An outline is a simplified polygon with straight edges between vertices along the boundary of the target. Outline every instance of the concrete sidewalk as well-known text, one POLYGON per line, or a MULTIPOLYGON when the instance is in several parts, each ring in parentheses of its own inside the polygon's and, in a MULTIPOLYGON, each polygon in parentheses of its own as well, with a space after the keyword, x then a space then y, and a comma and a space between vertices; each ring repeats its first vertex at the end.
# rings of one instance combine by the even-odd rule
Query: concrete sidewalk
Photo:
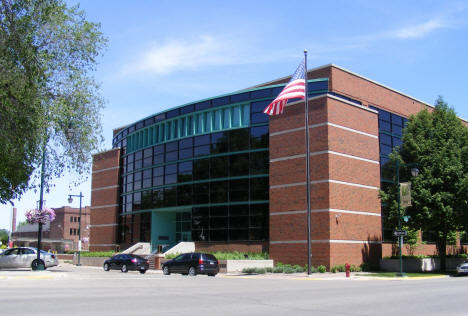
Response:
POLYGON ((441 275, 422 277, 406 277, 402 278, 392 277, 382 277, 372 276, 373 273, 365 272, 356 272, 350 273, 350 277, 347 279, 345 272, 333 273, 328 272, 324 273, 314 273, 309 276, 305 273, 294 273, 290 274, 278 273, 253 274, 237 273, 223 274, 222 277, 235 278, 267 279, 273 279, 280 280, 278 279, 291 280, 394 280, 396 281, 419 280, 441 278, 448 278, 448 275, 441 275))
MULTIPOLYGON (((290 274, 280 273, 250 274, 238 272, 240 273, 219 273, 216 277, 229 278, 266 279, 277 280, 393 280, 398 281, 405 280, 420 280, 438 278, 448 278, 448 275, 439 276, 441 275, 422 277, 408 277, 404 278, 388 277, 377 277, 368 272, 351 272, 349 279, 344 272, 332 273, 328 272, 324 273, 314 273, 309 276, 305 273, 294 273, 290 274)), ((48 279, 65 277, 71 273, 77 272, 86 273, 86 271, 94 275, 100 271, 104 271, 102 267, 88 266, 78 266, 68 263, 60 263, 58 267, 53 267, 43 271, 33 271, 30 269, 0 269, 0 280, 5 279, 48 279)), ((153 275, 157 274, 162 275, 162 270, 150 270, 145 273, 153 275)))

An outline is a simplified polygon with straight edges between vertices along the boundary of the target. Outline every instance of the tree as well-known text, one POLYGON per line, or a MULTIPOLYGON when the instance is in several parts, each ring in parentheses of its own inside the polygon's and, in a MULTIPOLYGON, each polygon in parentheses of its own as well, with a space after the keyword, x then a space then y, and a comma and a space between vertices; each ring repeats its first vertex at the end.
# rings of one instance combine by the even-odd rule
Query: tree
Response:
MULTIPOLYGON (((442 270, 446 269, 446 249, 447 241, 453 233, 466 229, 468 209, 468 161, 468 128, 456 117, 455 113, 440 96, 436 102, 435 109, 431 112, 424 110, 412 117, 403 132, 403 145, 393 153, 392 160, 399 159, 408 165, 415 164, 420 171, 418 176, 412 179, 412 205, 404 210, 410 217, 408 224, 411 228, 435 232, 437 249, 440 256, 442 270)), ((395 194, 394 190, 382 195, 384 201, 395 194)), ((409 178, 409 168, 402 168, 401 174, 409 178)))
POLYGON ((61 176, 64 171, 74 171, 83 176, 89 170, 92 152, 97 150, 102 140, 101 118, 100 113, 104 103, 99 93, 99 87, 92 77, 100 52, 107 42, 97 24, 86 21, 84 13, 77 7, 69 7, 61 0, 0 0, 0 131, 0 196, 0 202, 4 203, 18 197, 28 189, 36 186, 39 172, 33 173, 40 164, 43 152, 47 150, 47 162, 45 170, 45 183, 48 188, 50 178, 61 176), (66 130, 72 127, 75 132, 73 138, 67 138, 66 130))
POLYGON ((2 245, 8 245, 9 237, 9 233, 8 231, 4 229, 0 229, 0 240, 2 243, 2 245))

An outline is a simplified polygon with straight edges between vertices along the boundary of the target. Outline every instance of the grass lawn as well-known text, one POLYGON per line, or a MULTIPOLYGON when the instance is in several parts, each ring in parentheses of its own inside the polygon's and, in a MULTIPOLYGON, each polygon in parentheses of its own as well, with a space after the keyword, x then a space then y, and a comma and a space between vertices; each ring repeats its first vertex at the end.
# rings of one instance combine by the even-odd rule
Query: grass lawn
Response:
MULTIPOLYGON (((410 278, 426 277, 437 276, 441 276, 450 275, 454 273, 452 272, 444 272, 446 273, 440 272, 435 273, 431 272, 425 272, 423 273, 406 273, 406 276, 410 278)), ((361 274, 356 274, 359 276, 381 277, 386 277, 393 278, 391 277, 399 278, 399 276, 397 276, 398 272, 375 272, 377 273, 361 274)))

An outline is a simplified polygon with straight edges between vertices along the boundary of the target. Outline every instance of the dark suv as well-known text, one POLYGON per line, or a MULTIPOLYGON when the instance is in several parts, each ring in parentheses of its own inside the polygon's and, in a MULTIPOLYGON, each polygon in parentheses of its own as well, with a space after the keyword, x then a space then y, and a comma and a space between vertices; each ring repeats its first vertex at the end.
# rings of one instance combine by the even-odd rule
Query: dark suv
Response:
POLYGON ((171 273, 180 273, 184 275, 189 275, 194 276, 197 274, 205 274, 209 276, 215 276, 219 271, 218 260, 214 256, 210 254, 200 253, 186 253, 180 255, 173 259, 163 264, 162 269, 164 274, 168 275, 171 273))
POLYGON ((125 273, 131 270, 136 270, 143 274, 149 269, 149 261, 146 259, 140 256, 132 254, 117 254, 104 262, 103 268, 106 272, 112 269, 119 269, 125 273))

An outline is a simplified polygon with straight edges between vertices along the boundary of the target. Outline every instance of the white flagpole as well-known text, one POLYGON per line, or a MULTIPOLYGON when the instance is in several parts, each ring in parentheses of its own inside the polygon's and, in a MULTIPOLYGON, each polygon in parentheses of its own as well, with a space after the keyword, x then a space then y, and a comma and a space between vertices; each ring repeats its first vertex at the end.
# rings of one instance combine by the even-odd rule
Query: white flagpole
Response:
POLYGON ((305 99, 304 97, 305 105, 305 126, 306 148, 306 172, 307 194, 307 257, 308 266, 307 273, 309 277, 311 273, 311 219, 310 193, 310 151, 309 149, 310 145, 309 136, 309 132, 308 113, 309 115, 308 106, 308 99, 307 62, 307 51, 305 48, 304 52, 305 80, 305 99))

